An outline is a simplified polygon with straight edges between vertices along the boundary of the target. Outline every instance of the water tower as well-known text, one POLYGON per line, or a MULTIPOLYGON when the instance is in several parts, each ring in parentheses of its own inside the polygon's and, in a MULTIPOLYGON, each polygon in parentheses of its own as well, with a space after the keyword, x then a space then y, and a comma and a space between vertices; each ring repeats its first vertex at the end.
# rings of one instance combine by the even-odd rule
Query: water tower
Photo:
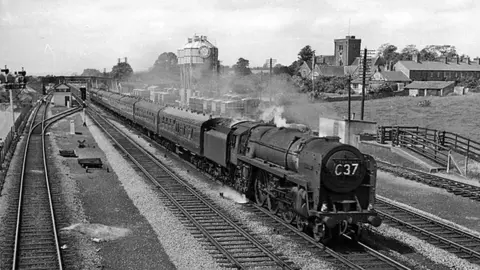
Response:
POLYGON ((207 38, 207 36, 202 36, 194 35, 193 38, 188 38, 188 41, 182 48, 178 49, 178 64, 180 65, 181 87, 180 93, 182 105, 188 105, 189 98, 191 97, 193 91, 197 90, 197 82, 211 80, 217 75, 219 62, 218 61, 218 48, 213 45, 207 38))

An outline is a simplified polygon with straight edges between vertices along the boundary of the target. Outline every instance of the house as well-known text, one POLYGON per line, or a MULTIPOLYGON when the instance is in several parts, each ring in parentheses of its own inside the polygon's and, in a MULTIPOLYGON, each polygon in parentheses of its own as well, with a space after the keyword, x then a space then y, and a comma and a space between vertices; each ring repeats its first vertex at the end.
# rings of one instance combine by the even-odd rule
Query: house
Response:
POLYGON ((452 59, 445 57, 440 61, 420 61, 420 57, 418 54, 413 56, 413 61, 400 61, 395 64, 394 69, 402 72, 412 80, 415 81, 455 81, 463 78, 472 77, 478 79, 480 78, 480 58, 477 58, 476 61, 472 61, 468 58, 461 59, 458 56, 452 59))
POLYGON ((454 87, 455 83, 454 81, 414 81, 403 88, 409 91, 409 96, 445 96, 454 91, 454 87))
MULTIPOLYGON (((406 75, 401 72, 397 71, 377 71, 367 79, 369 86, 374 87, 379 86, 386 83, 396 89, 394 90, 402 90, 407 84, 411 82, 411 81, 406 75)), ((353 80, 351 84, 352 90, 357 93, 362 93, 362 77, 358 77, 353 80)))
POLYGON ((55 106, 60 106, 71 107, 71 100, 72 102, 71 94, 71 90, 69 85, 62 83, 61 83, 54 86, 54 102, 55 106))
POLYGON ((150 91, 145 89, 133 89, 132 94, 134 96, 138 96, 145 99, 150 100, 150 91))

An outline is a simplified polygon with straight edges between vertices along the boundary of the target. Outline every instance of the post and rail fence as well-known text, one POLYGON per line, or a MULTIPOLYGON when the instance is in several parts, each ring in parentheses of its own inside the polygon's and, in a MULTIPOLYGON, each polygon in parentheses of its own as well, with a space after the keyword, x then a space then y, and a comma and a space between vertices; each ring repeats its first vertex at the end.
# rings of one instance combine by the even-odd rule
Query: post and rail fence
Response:
POLYGON ((480 143, 455 133, 433 129, 426 128, 415 126, 377 126, 377 142, 381 144, 386 144, 390 142, 394 146, 398 146, 406 148, 435 162, 443 166, 448 167, 451 163, 449 162, 452 157, 453 152, 465 157, 465 173, 466 175, 469 159, 480 162, 480 143))

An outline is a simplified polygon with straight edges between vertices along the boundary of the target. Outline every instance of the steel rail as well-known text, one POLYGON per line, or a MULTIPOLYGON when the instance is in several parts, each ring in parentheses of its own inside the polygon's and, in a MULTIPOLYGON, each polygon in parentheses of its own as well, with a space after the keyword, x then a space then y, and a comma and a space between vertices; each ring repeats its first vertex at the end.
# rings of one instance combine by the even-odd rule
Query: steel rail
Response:
POLYGON ((45 130, 50 125, 61 118, 74 113, 79 110, 74 109, 60 113, 50 118, 46 119, 46 116, 49 102, 45 103, 42 103, 37 106, 33 114, 33 118, 31 121, 27 138, 26 146, 24 152, 20 183, 19 194, 19 201, 17 209, 17 215, 15 231, 14 254, 13 253, 12 269, 17 269, 19 265, 20 236, 21 234, 20 229, 22 222, 22 213, 24 194, 24 186, 26 171, 28 154, 30 146, 31 138, 37 128, 41 128, 40 132, 42 148, 42 154, 44 173, 45 182, 47 190, 47 195, 49 203, 50 217, 52 224, 53 237, 55 245, 56 254, 56 258, 58 265, 58 269, 63 270, 59 240, 56 228, 55 218, 51 190, 49 183, 45 139, 45 130), (35 119, 37 116, 39 111, 42 106, 46 107, 43 112, 42 119, 39 123, 35 124, 35 119), (45 125, 48 120, 49 124, 45 125))

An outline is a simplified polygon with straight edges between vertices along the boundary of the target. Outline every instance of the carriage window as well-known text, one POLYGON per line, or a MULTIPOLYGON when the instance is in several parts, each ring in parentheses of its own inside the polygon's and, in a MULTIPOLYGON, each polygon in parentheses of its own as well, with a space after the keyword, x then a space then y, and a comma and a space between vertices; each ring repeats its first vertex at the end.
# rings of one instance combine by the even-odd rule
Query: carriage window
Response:
POLYGON ((193 129, 193 128, 190 130, 189 139, 192 139, 194 130, 193 129))

